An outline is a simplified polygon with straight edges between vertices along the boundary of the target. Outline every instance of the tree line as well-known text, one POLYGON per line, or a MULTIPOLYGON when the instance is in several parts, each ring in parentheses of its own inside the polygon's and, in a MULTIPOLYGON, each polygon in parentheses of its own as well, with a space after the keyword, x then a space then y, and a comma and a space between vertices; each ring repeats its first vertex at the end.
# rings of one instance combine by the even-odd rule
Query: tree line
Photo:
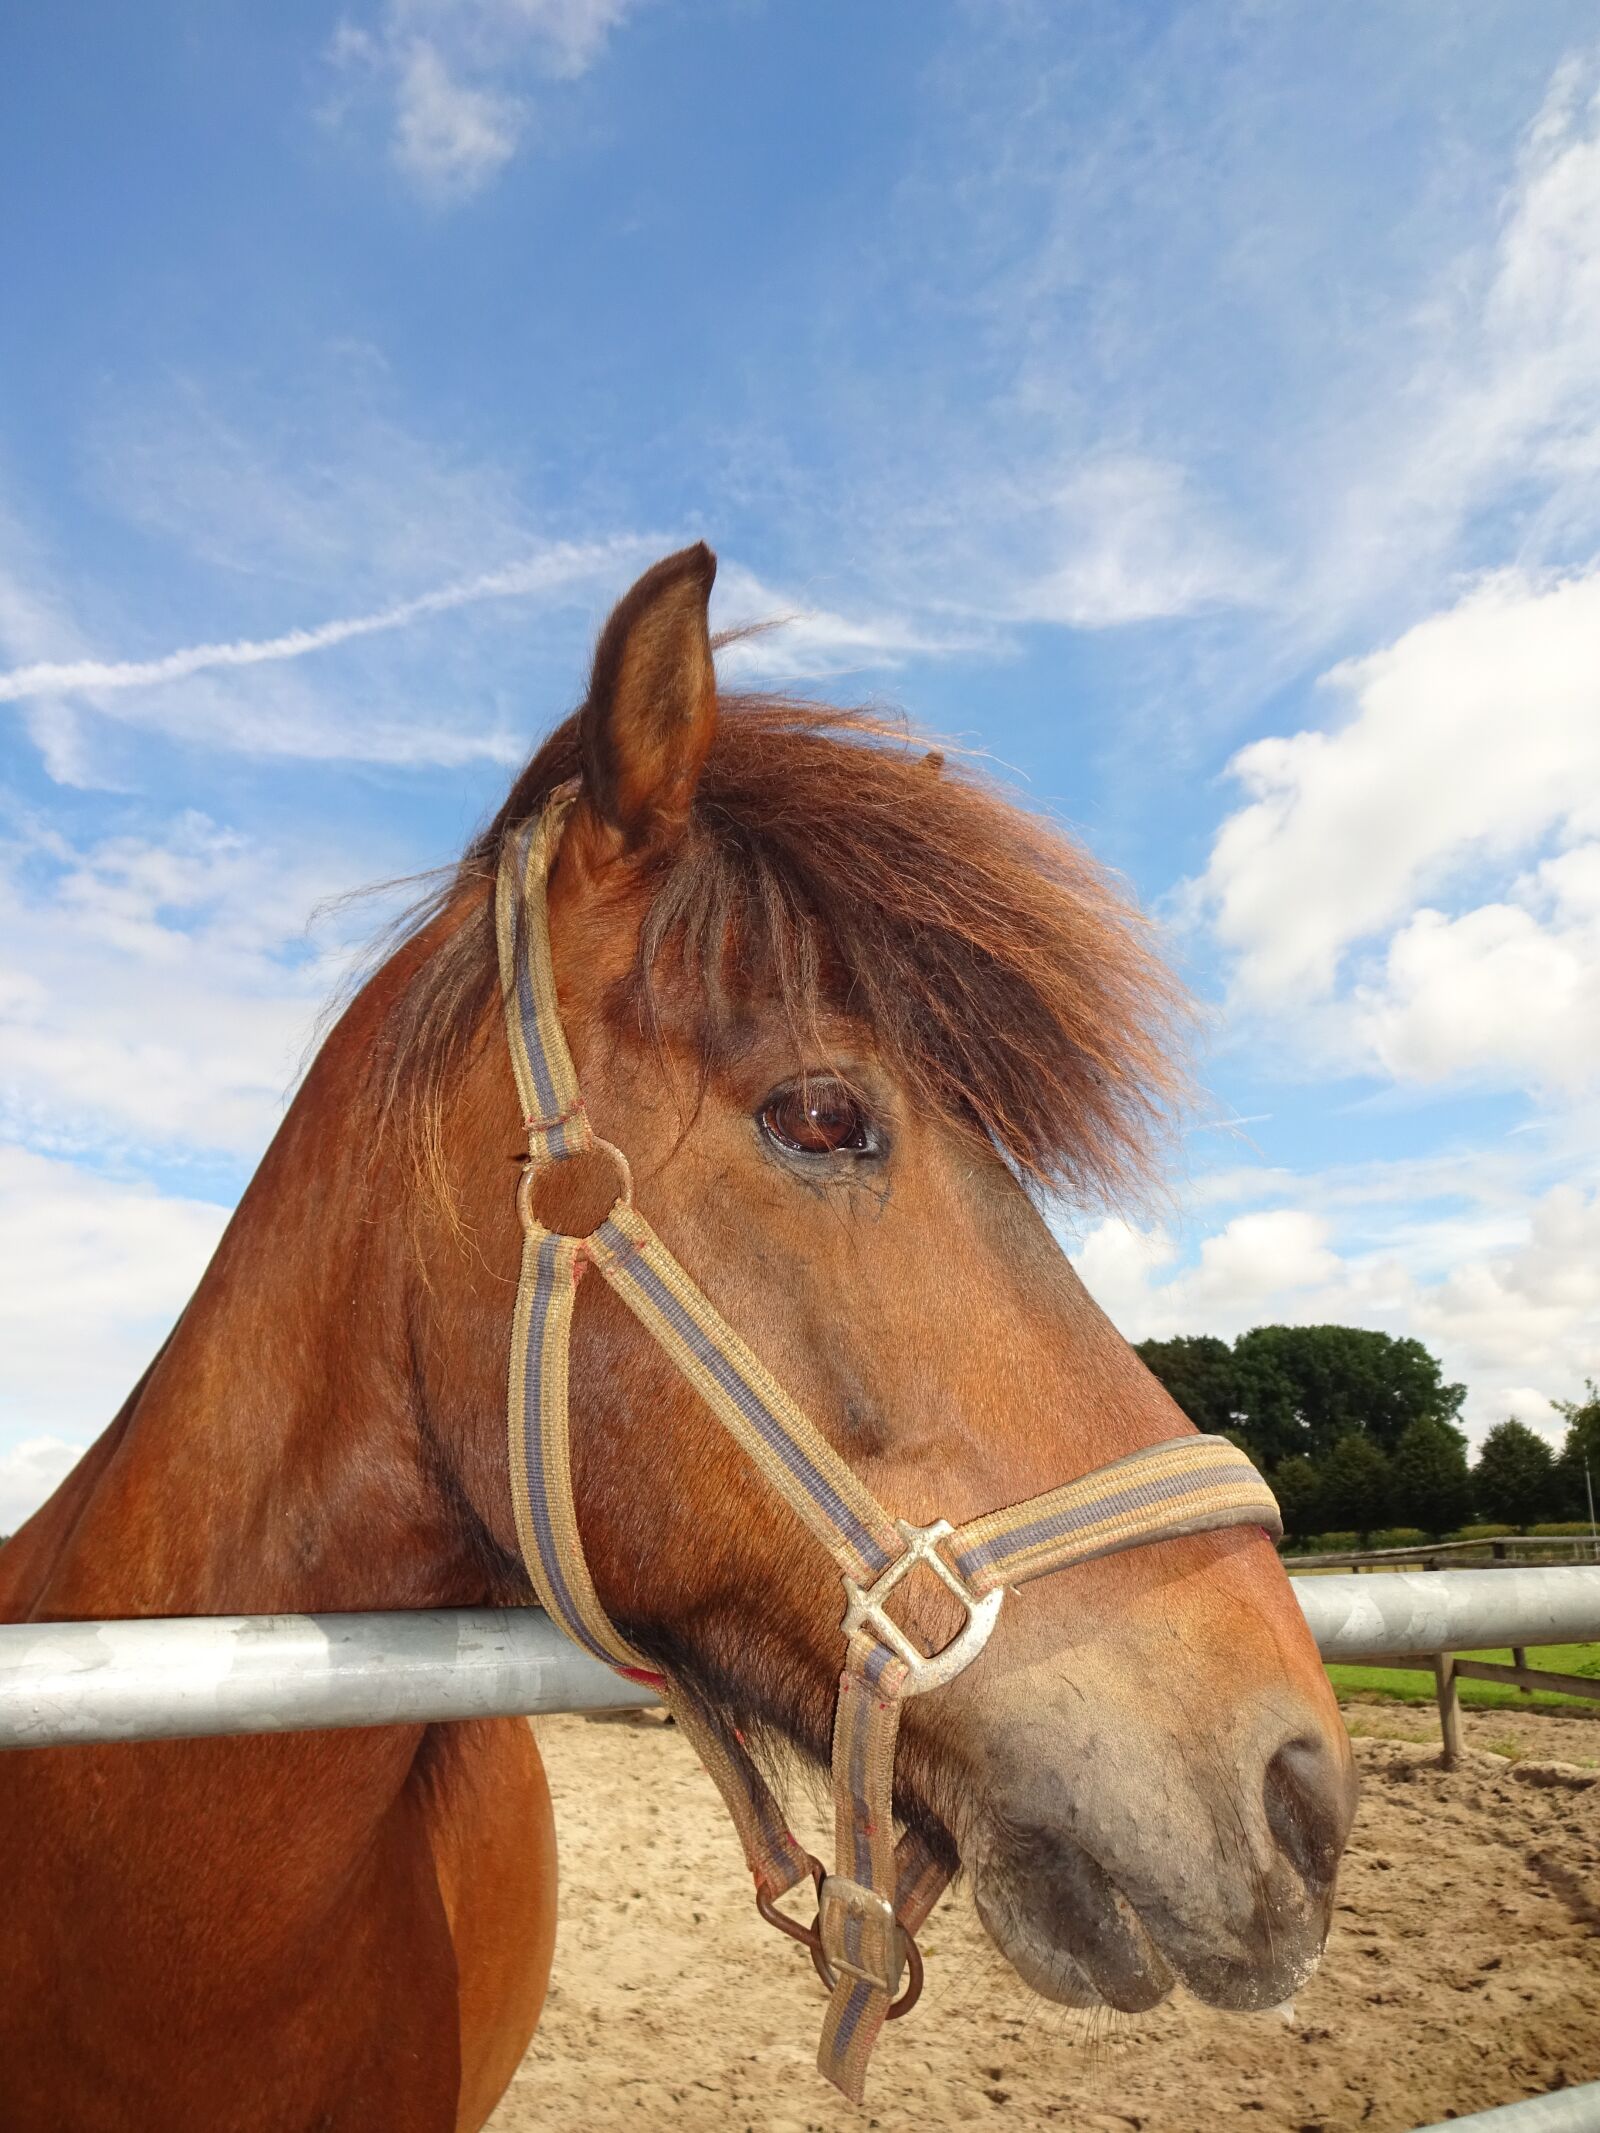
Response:
POLYGON ((1199 1429, 1236 1441, 1266 1474, 1280 1503, 1288 1539, 1334 1532, 1357 1534, 1364 1544, 1377 1531, 1406 1527, 1437 1539, 1475 1520, 1524 1531, 1536 1523, 1588 1520, 1585 1467, 1600 1491, 1600 1387, 1591 1381, 1583 1401, 1557 1404, 1567 1423, 1561 1451, 1514 1418, 1490 1429, 1473 1461, 1458 1419, 1466 1387, 1443 1381, 1439 1362, 1421 1342, 1346 1326, 1258 1327, 1230 1343, 1209 1335, 1145 1341, 1136 1350, 1199 1429))

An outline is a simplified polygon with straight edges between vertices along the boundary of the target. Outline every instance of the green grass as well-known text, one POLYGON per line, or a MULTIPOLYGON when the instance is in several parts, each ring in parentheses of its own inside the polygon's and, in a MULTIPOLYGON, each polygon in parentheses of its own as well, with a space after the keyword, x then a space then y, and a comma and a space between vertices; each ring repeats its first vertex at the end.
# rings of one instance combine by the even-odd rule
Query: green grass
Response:
MULTIPOLYGON (((1409 1704, 1431 1704, 1436 1697, 1431 1667, 1421 1671, 1365 1666, 1331 1665, 1326 1671, 1340 1701, 1382 1699, 1409 1704)), ((1458 1692, 1461 1703, 1472 1708, 1530 1709, 1558 1708, 1567 1714, 1588 1714, 1600 1720, 1600 1703, 1540 1689, 1525 1695, 1511 1684, 1459 1678, 1458 1692)), ((1600 1642, 1530 1648, 1527 1655, 1529 1667, 1546 1667, 1554 1671, 1600 1680, 1600 1642)), ((1510 1664, 1513 1658, 1508 1648, 1464 1652, 1458 1656, 1510 1664)))

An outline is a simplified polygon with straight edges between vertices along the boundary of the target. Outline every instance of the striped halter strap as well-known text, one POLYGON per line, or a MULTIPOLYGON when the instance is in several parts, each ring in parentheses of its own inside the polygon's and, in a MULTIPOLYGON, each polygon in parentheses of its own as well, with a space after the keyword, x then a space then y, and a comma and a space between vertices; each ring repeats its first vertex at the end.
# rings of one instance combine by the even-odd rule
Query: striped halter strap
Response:
POLYGON ((942 1894, 949 1875, 914 1831, 895 1843, 892 1808, 895 1743, 904 1699, 945 1685, 980 1655, 1010 1586, 1099 1556, 1170 1537, 1247 1523, 1281 1532, 1274 1496, 1244 1454, 1222 1438, 1190 1434, 1139 1451, 1057 1489, 954 1529, 943 1519, 921 1528, 894 1517, 880 1504, 690 1278, 635 1207, 626 1157, 592 1131, 560 1023, 548 923, 546 881, 575 791, 567 787, 535 822, 509 838, 496 889, 496 924, 508 1038, 530 1146, 517 1197, 525 1239, 509 1362, 509 1453, 518 1535, 539 1604, 575 1642, 628 1677, 659 1687, 717 1784, 742 1839, 763 1916, 807 1945, 830 1993, 818 2059, 820 2070, 859 2104, 868 2056, 885 2020, 915 2000, 922 1972, 913 1936, 942 1894), (830 1875, 800 1846, 737 1733, 626 1644, 601 1607, 585 1561, 571 1483, 567 1358, 575 1288, 586 1265, 605 1279, 833 1561, 844 1587, 844 1654, 831 1751, 837 1863, 830 1875), (593 1149, 615 1161, 621 1189, 605 1220, 585 1238, 549 1231, 533 1211, 531 1185, 541 1169, 593 1149), (966 1613, 963 1627, 945 1648, 927 1656, 886 1611, 893 1589, 920 1564, 938 1577, 966 1613), (819 1916, 809 1929, 775 1909, 775 1899, 810 1878, 818 1884, 819 1916))

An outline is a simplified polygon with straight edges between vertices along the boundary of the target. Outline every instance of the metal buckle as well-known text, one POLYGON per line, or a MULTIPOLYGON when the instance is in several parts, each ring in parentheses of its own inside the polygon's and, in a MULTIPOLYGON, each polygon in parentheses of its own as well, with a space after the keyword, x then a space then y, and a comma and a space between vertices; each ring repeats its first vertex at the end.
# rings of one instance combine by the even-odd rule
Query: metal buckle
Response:
MULTIPOLYGON (((814 1922, 808 1927, 782 1913, 758 1883, 755 1904, 762 1919, 807 1948, 816 1972, 825 1989, 832 1991, 838 1979, 823 1949, 821 1898, 826 1876, 820 1863, 813 1859, 809 1863, 818 1894, 819 1908, 814 1922)), ((897 1926, 897 1938, 902 1952, 907 1981, 903 1993, 890 2005, 885 2018, 892 2021, 909 2012, 919 1999, 924 1983, 923 1961, 914 1936, 902 1926, 897 1926)), ((846 1884, 836 1878, 836 1892, 846 1884)))
POLYGON ((887 1897, 851 1879, 830 1874, 820 1883, 818 1925, 822 1952, 830 1973, 855 1978, 892 1998, 898 1993, 905 1966, 905 1938, 896 1920, 893 1906, 887 1897))
POLYGON ((938 1552, 938 1543, 954 1529, 943 1518, 924 1528, 896 1519, 895 1524, 906 1543, 906 1552, 864 1592, 849 1576, 844 1579, 848 1603, 842 1626, 847 1640, 866 1625, 905 1662, 909 1675, 900 1693, 909 1696, 938 1688, 957 1676, 983 1651, 997 1619, 1004 1593, 1003 1586, 977 1598, 938 1552), (924 1655, 884 1611, 884 1601, 918 1564, 926 1564, 966 1609, 967 1621, 950 1643, 933 1655, 924 1655))

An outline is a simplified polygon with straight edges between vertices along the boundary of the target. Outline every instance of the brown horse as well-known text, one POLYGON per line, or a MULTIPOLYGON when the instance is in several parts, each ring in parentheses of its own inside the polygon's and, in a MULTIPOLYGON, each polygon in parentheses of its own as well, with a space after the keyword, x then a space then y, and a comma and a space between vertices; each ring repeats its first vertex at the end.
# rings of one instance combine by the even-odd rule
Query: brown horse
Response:
MULTIPOLYGON (((716 696, 705 611, 715 563, 702 546, 658 564, 622 602, 602 635, 587 703, 539 751, 444 893, 351 1004, 325 1043, 178 1327, 112 1426, 0 1557, 0 1615, 37 1619, 526 1602, 503 1451, 504 1375, 520 1238, 513 1196, 524 1141, 503 1042, 490 896, 502 841, 566 779, 582 779, 550 892, 561 1009, 597 1129, 631 1155, 640 1201, 675 1253, 888 1507, 918 1522, 1012 1504, 1187 1425, 1083 1291, 1036 1209, 1030 1186, 1115 1189, 1135 1175, 1168 1090, 1173 994, 1132 915, 1086 856, 975 780, 858 716, 716 696)), ((25 1752, 0 1758, 0 2124, 7 2133, 442 2133, 483 2123, 537 2024, 556 1930, 556 1858, 549 1798, 529 1727, 508 1722, 25 1752)), ((1314 1649, 1269 1540, 1253 1528, 1166 1541, 1035 1583, 1011 1600, 984 1658, 906 1717, 896 1805, 948 1861, 965 1865, 991 1936, 1029 1982, 1058 2001, 1147 2009, 1178 1980, 1219 2007, 1261 2008, 1289 1995, 1319 1956, 1353 1797, 1349 1750, 1314 1649)), ((839 1664, 839 1595, 810 1541, 615 1298, 594 1281, 580 1295, 572 1359, 577 1504, 599 1598, 627 1639, 747 1729, 823 1759, 839 1664)), ((583 1175, 547 1187, 546 1219, 585 1230, 600 1212, 583 1175)), ((907 1624, 937 1637, 938 1610, 907 1586, 907 1624)))

